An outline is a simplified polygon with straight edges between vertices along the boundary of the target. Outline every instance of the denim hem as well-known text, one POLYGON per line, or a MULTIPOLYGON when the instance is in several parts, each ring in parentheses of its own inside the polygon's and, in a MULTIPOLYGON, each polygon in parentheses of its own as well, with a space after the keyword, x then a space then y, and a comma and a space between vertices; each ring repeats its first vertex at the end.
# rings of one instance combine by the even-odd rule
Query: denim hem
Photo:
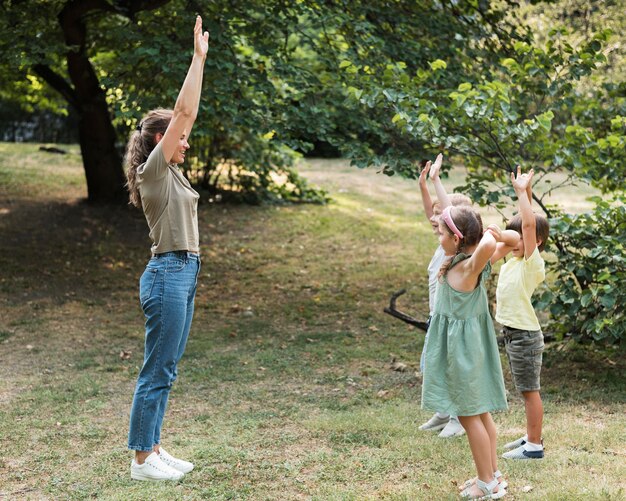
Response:
POLYGON ((153 449, 153 447, 147 448, 145 448, 141 446, 133 446, 129 445, 128 448, 128 450, 132 450, 144 452, 152 451, 153 449))

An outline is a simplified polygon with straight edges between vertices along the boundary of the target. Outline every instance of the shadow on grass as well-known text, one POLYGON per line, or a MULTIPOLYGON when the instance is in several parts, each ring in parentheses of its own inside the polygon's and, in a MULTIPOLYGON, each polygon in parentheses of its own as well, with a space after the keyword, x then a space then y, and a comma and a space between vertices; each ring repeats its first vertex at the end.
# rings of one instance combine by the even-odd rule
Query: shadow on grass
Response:
POLYGON ((56 201, 36 201, 20 199, 0 202, 3 211, 0 221, 0 265, 3 271, 0 286, 11 304, 48 299, 60 304, 75 297, 99 302, 109 292, 119 287, 127 287, 129 276, 136 277, 141 262, 145 261, 149 246, 144 218, 141 213, 125 207, 103 206, 91 206, 83 202, 67 203, 56 201))

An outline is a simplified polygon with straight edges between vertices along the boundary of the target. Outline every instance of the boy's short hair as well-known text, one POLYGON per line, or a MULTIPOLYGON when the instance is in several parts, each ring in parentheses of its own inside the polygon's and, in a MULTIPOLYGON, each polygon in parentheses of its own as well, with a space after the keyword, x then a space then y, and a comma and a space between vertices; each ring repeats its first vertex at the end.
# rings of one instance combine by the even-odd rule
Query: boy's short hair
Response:
POLYGON ((470 208, 473 204, 470 198, 467 196, 463 194, 457 193, 453 193, 449 195, 450 203, 451 201, 452 206, 470 206, 470 208))
MULTIPOLYGON (((455 193, 449 195, 450 202, 452 206, 472 206, 473 204, 470 198, 463 194, 455 193)), ((440 200, 434 200, 432 204, 433 210, 437 206, 441 206, 440 200)))
MULTIPOLYGON (((536 225, 536 238, 542 242, 538 245, 538 249, 541 253, 546 245, 549 235, 549 223, 546 217, 534 213, 536 225)), ((515 230, 522 236, 522 222, 521 215, 517 214, 509 220, 506 226, 506 230, 515 230)))

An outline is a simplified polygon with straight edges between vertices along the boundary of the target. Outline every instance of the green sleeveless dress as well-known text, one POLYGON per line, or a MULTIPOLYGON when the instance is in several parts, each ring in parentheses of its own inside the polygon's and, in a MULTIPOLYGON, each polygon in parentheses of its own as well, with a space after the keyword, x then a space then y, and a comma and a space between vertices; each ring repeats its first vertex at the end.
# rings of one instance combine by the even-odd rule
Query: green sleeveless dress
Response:
MULTIPOLYGON (((507 409, 507 404, 502 370, 495 332, 489 310, 485 282, 492 270, 489 262, 480 275, 478 286, 472 292, 461 292, 452 288, 444 275, 438 284, 434 307, 425 348, 425 363, 422 390, 422 408, 457 416, 471 416, 493 411, 507 409)), ((451 268, 470 256, 459 253, 452 261, 451 268)))

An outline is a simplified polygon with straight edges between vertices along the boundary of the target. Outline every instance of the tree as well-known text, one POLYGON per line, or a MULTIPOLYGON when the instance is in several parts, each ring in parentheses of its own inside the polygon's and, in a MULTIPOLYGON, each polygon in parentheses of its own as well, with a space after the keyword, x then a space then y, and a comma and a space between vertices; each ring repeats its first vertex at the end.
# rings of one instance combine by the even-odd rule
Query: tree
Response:
POLYGON ((142 10, 153 9, 163 5, 167 1, 120 0, 110 3, 103 0, 80 0, 58 1, 20 0, 3 4, 4 14, 1 26, 5 40, 11 40, 14 48, 10 51, 3 51, 3 60, 12 68, 17 68, 21 74, 35 75, 57 91, 78 115, 79 138, 87 182, 88 199, 93 202, 118 201, 126 198, 120 154, 116 147, 116 135, 112 124, 105 91, 101 86, 98 74, 90 59, 94 51, 88 27, 89 16, 122 15, 132 19, 142 10))

